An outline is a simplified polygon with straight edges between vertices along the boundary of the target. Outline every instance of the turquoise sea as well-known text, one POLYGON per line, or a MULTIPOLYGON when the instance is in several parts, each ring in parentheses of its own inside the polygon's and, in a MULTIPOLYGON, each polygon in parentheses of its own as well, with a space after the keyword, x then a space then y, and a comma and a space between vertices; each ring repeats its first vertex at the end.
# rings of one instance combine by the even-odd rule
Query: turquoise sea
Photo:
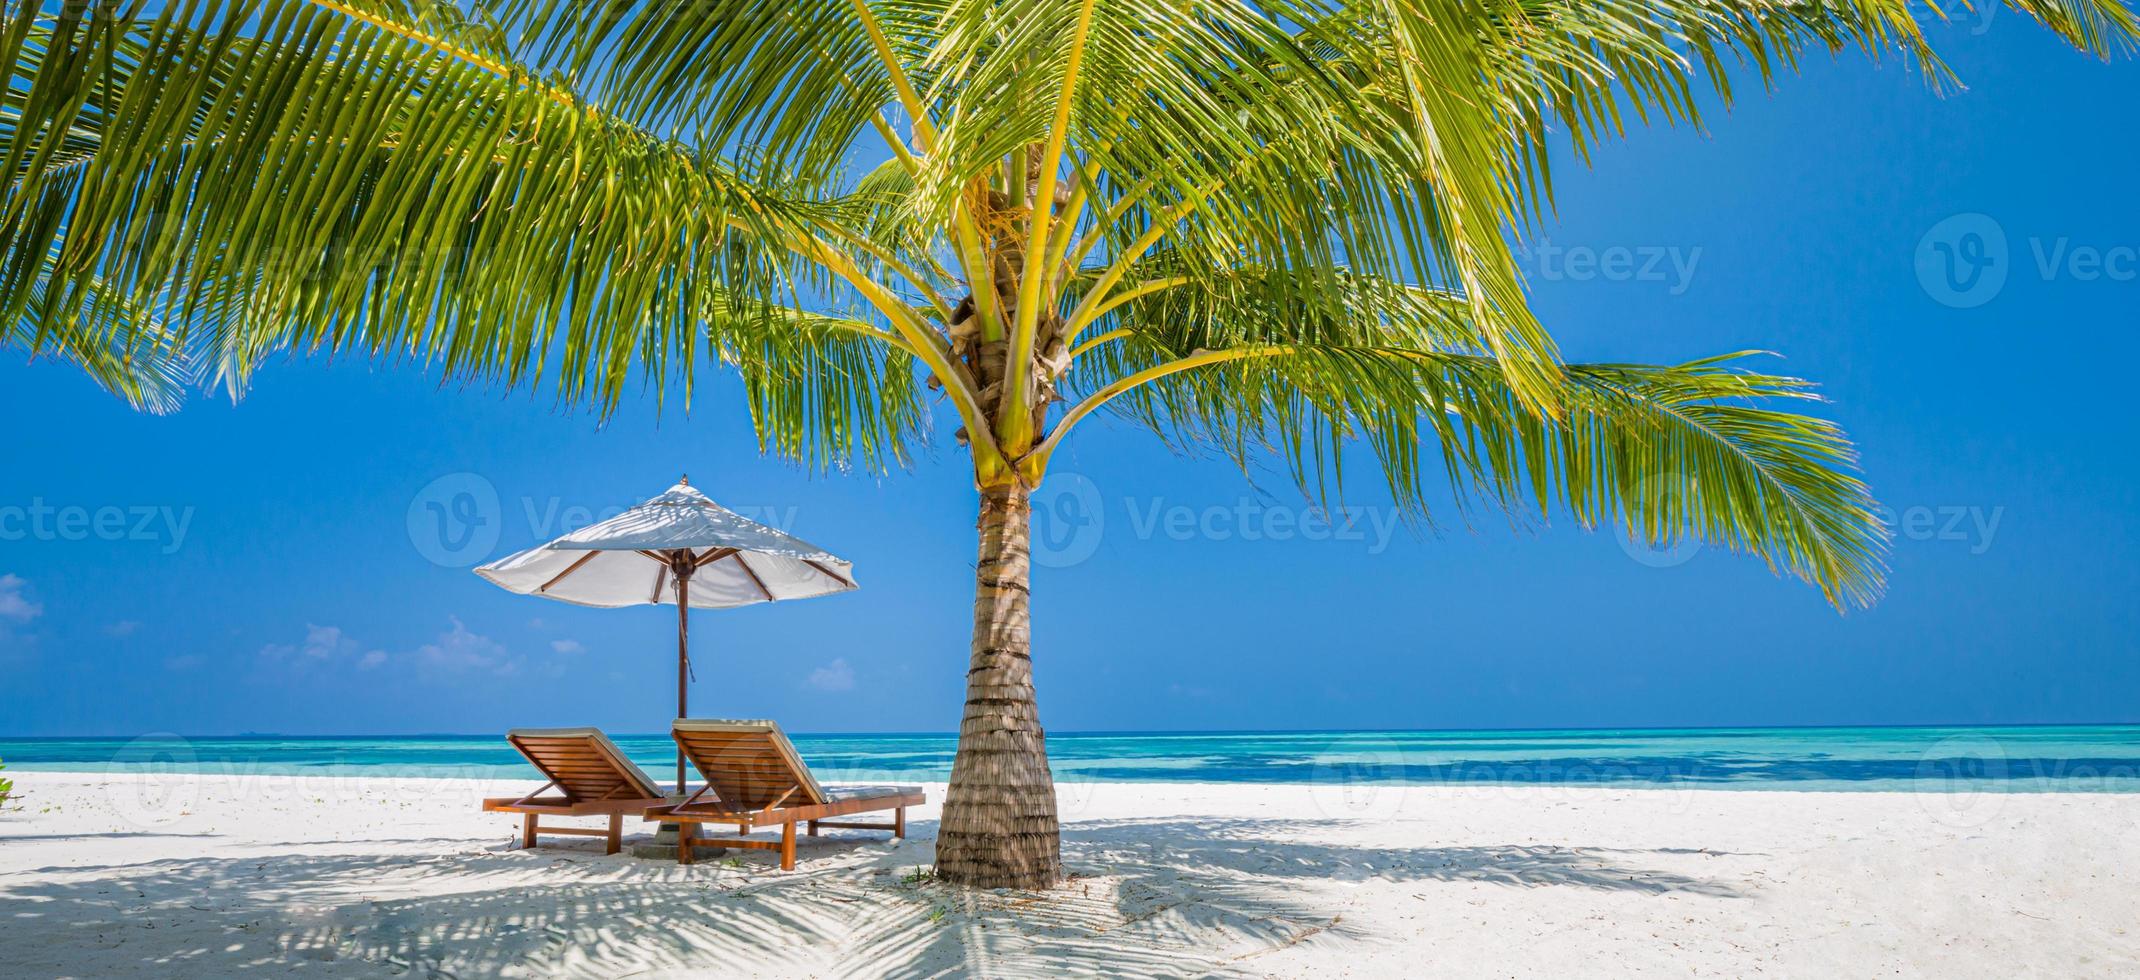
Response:
MULTIPOLYGON (((1647 730, 1077 733, 1050 734, 1048 745, 1056 777, 1068 781, 1241 782, 1384 782, 1418 784, 1555 784, 1753 789, 1866 790, 1963 788, 2019 791, 2140 792, 2140 725, 1983 728, 1824 728, 1647 730)), ((535 773, 497 736, 293 737, 274 736, 198 737, 151 735, 132 739, 74 738, 0 739, 0 758, 10 770, 141 771, 291 775, 346 775, 535 778, 535 773)), ((955 740, 950 734, 800 734, 793 739, 812 768, 826 781, 941 781, 948 777, 955 740)), ((673 774, 673 747, 664 735, 616 735, 617 743, 658 780, 673 774)))

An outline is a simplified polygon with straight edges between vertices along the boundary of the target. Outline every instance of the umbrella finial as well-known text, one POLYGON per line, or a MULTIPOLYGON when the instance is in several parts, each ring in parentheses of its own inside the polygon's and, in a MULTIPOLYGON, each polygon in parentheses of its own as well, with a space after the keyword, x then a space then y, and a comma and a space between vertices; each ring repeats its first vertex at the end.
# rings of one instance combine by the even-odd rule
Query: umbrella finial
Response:
POLYGON ((685 486, 689 486, 688 474, 683 474, 680 478, 679 485, 685 486))

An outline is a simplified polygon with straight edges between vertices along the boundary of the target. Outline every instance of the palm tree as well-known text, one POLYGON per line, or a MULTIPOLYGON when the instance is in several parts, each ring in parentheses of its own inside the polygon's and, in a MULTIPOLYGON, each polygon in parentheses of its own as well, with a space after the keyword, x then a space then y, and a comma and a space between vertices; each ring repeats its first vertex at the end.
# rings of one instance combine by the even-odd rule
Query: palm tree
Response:
MULTIPOLYGON (((688 402, 701 358, 739 370, 763 448, 817 467, 898 468, 941 417, 970 454, 981 515, 968 694, 936 855, 943 877, 975 886, 1046 886, 1060 871, 1055 801, 1034 695, 1029 642, 1028 498, 1066 438, 1099 411, 1243 464, 1274 457, 1315 501, 1339 491, 1344 457, 1370 453, 1398 503, 1422 519, 1437 469, 1463 500, 1617 526, 1654 543, 1689 535, 1760 556, 1847 608, 1878 595, 1886 535, 1838 428, 1792 409, 1815 398, 1805 382, 1756 371, 1735 355, 1670 366, 1565 363, 1531 312, 1510 249, 1550 205, 1550 150, 1564 138, 1582 159, 1634 118, 1699 126, 1704 99, 1730 100, 1728 62, 1747 63, 1764 83, 1814 50, 1900 51, 1936 82, 1948 79, 1903 0, 701 0, 506 0, 487 8, 424 0, 118 0, 13 6, 0 40, 14 73, 0 109, 2 308, 18 346, 73 357, 123 393, 186 362, 239 387, 262 357, 283 350, 410 358, 455 377, 550 386, 563 401, 613 408, 631 380, 688 402)), ((2135 20, 2117 0, 2011 0, 2067 42, 2101 57, 2131 47, 2135 20)))

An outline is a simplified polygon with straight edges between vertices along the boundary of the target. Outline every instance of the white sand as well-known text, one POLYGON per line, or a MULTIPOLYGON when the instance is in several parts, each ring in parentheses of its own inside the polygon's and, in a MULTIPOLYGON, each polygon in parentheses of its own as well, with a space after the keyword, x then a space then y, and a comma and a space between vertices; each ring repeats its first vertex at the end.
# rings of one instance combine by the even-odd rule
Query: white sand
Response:
POLYGON ((475 812, 476 797, 515 788, 458 780, 63 775, 14 772, 22 797, 0 822, 0 977, 172 977, 277 974, 448 976, 1208 976, 2132 976, 2140 973, 2140 795, 1975 795, 1553 788, 1074 784, 1063 787, 1065 866, 1077 876, 1049 893, 968 893, 904 877, 930 861, 935 806, 913 815, 914 840, 847 830, 801 844, 799 870, 783 874, 765 851, 688 867, 600 855, 598 840, 556 837, 556 848, 513 850, 514 817, 475 812))

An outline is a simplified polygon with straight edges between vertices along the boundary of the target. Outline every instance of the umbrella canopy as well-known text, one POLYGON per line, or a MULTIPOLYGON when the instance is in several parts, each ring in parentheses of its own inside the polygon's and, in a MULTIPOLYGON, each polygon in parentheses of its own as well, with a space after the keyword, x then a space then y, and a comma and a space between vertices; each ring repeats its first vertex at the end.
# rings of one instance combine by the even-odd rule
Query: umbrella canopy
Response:
POLYGON ((678 601, 675 570, 681 552, 690 552, 687 599, 690 607, 721 608, 818 596, 856 589, 848 562, 812 544, 750 520, 720 506, 686 481, 615 517, 475 569, 476 573, 507 590, 588 606, 607 608, 678 601))
MULTIPOLYGON (((722 508, 685 479, 665 492, 613 518, 475 569, 477 574, 510 591, 600 608, 666 603, 678 605, 678 718, 688 717, 689 645, 689 608, 721 608, 826 595, 856 589, 850 563, 815 546, 722 508)), ((685 759, 679 748, 676 765, 678 791, 685 789, 685 759)))

